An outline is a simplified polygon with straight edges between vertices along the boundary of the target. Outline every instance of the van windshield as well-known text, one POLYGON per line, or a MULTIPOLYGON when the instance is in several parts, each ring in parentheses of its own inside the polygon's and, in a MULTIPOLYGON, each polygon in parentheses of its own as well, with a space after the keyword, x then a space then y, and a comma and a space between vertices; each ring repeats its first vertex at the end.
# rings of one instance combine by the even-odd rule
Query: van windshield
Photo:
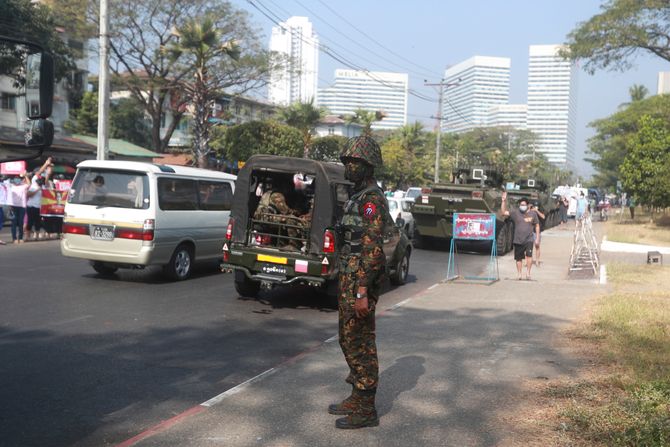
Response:
POLYGON ((95 206, 140 209, 147 209, 150 203, 149 196, 149 183, 147 175, 141 172, 111 170, 92 168, 87 168, 78 170, 69 194, 68 202, 75 204, 93 205, 95 206))

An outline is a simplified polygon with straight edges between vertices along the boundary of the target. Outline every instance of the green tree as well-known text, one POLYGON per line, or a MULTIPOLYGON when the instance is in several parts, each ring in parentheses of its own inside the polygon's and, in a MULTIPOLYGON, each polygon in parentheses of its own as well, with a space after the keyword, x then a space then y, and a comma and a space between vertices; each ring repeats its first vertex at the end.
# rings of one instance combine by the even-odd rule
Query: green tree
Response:
POLYGON ((179 40, 170 47, 171 62, 179 61, 193 65, 193 79, 183 78, 180 83, 181 91, 185 96, 189 98, 193 116, 192 143, 194 154, 198 167, 207 168, 207 158, 210 152, 209 141, 210 118, 215 99, 221 96, 226 83, 223 78, 216 74, 221 65, 225 65, 223 58, 239 59, 240 49, 234 41, 222 42, 222 35, 215 26, 214 20, 208 16, 188 21, 184 26, 178 29, 179 40))
POLYGON ((316 138, 312 141, 312 147, 310 155, 310 158, 322 161, 339 161, 339 155, 343 150, 349 138, 338 135, 330 135, 327 136, 316 138))
POLYGON ((300 131, 303 139, 303 158, 309 158, 310 154, 311 144, 314 131, 319 122, 327 113, 326 109, 315 106, 313 98, 305 103, 297 102, 281 110, 279 114, 279 119, 283 121, 289 126, 296 128, 300 131))
POLYGON ((631 101, 632 102, 643 100, 647 96, 649 92, 647 88, 644 85, 636 84, 629 88, 629 93, 631 101))
POLYGON ((151 148, 151 132, 150 123, 142 107, 133 97, 128 98, 124 98, 114 102, 110 106, 110 137, 124 140, 145 148, 151 148))
POLYGON ((624 189, 636 197, 641 204, 650 206, 653 210, 657 208, 664 208, 670 206, 670 149, 670 126, 667 120, 660 119, 645 115, 640 118, 637 132, 630 136, 630 150, 626 155, 620 168, 621 181, 624 189))
POLYGON ((96 92, 85 92, 82 98, 81 104, 79 108, 71 111, 71 117, 65 124, 65 128, 73 134, 80 134, 93 136, 97 136, 98 116, 98 96, 96 92))
POLYGON ((183 87, 184 83, 193 82, 195 70, 194 59, 185 52, 176 61, 172 50, 180 37, 177 31, 184 28, 187 23, 200 23, 207 17, 213 18, 220 44, 236 42, 242 56, 237 60, 227 57, 219 57, 215 69, 209 69, 209 78, 215 78, 220 91, 230 89, 239 94, 265 85, 276 62, 264 48, 255 30, 250 26, 247 13, 232 6, 230 2, 223 0, 212 2, 208 0, 147 0, 140 2, 132 0, 119 0, 111 3, 110 26, 114 32, 110 41, 110 69, 114 75, 112 81, 120 88, 127 89, 141 105, 151 121, 152 147, 159 152, 165 152, 172 134, 185 114, 192 99, 183 87), (170 111, 173 119, 161 130, 161 118, 170 111))
POLYGON ((608 117, 591 122, 589 126, 595 129, 595 135, 588 140, 588 152, 586 160, 590 162, 596 171, 594 178, 595 185, 601 188, 613 190, 619 178, 620 167, 629 149, 629 138, 638 131, 641 117, 646 115, 670 122, 670 95, 659 95, 630 103, 627 107, 616 112, 608 117))
POLYGON ((352 115, 345 115, 344 118, 347 123, 350 124, 354 123, 362 125, 362 135, 368 136, 372 136, 372 123, 380 121, 387 115, 382 111, 371 111, 360 108, 357 108, 352 115))
POLYGON ((560 54, 574 61, 585 61, 583 68, 591 74, 600 69, 623 71, 631 68, 633 58, 639 53, 650 53, 670 62, 670 29, 668 22, 670 15, 670 3, 666 0, 610 0, 601 6, 601 13, 580 24, 568 36, 567 47, 560 54))
POLYGON ((227 127, 219 126, 213 127, 211 146, 216 152, 231 161, 245 161, 254 154, 266 154, 299 157, 302 152, 302 134, 295 128, 272 121, 253 121, 248 123, 227 127))
MULTIPOLYGON (((0 13, 2 17, 2 27, 0 34, 14 38, 36 42, 43 46, 45 50, 53 54, 55 61, 55 74, 57 80, 61 79, 74 69, 74 58, 71 50, 66 44, 57 31, 57 18, 52 9, 46 5, 28 0, 0 0, 0 13)), ((22 52, 17 52, 16 46, 8 44, 0 44, 0 75, 10 76, 21 83, 21 73, 16 69, 22 65, 22 52)))

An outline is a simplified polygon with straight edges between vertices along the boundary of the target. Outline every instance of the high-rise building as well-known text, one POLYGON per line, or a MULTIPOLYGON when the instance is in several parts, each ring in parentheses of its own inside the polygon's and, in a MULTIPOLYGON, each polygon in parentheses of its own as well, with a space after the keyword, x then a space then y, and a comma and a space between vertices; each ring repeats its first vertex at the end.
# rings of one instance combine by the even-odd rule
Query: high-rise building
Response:
POLYGON ((353 115, 356 109, 362 109, 374 112, 381 111, 386 115, 381 121, 373 122, 372 129, 391 129, 404 126, 407 122, 408 82, 408 74, 401 73, 373 72, 342 69, 337 69, 335 73, 334 83, 330 87, 319 90, 318 104, 327 108, 330 114, 337 115, 353 115))
POLYGON ((670 94, 670 72, 658 72, 657 95, 665 94, 670 94))
POLYGON ((271 103, 285 106, 297 102, 308 102, 316 99, 317 89, 319 45, 318 37, 314 31, 312 24, 307 17, 294 16, 272 28, 272 33, 270 41, 270 50, 285 56, 286 61, 282 69, 272 73, 268 90, 269 99, 271 103))
POLYGON ((487 125, 487 118, 490 107, 508 103, 509 99, 510 71, 511 62, 509 58, 478 56, 474 56, 447 69, 444 76, 444 82, 449 85, 445 87, 444 94, 442 116, 442 130, 446 132, 462 132, 487 125))
POLYGON ((487 116, 487 126, 496 127, 510 127, 521 130, 527 129, 527 115, 528 109, 527 104, 503 104, 490 107, 487 116))
POLYGON ((561 45, 531 45, 529 49, 528 94, 528 129, 536 133, 538 137, 537 152, 543 153, 549 161, 558 166, 569 168, 575 168, 575 140, 577 96, 577 69, 575 64, 558 56, 561 45))

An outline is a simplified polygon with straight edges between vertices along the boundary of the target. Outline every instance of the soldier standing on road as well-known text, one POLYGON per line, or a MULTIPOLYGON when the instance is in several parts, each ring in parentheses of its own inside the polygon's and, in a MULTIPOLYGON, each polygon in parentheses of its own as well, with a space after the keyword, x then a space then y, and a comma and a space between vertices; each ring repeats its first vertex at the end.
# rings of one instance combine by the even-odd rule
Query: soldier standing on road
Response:
POLYGON ((518 208, 508 212, 506 201, 507 197, 507 191, 502 192, 502 204, 501 209, 503 214, 510 217, 514 224, 514 236, 513 240, 514 250, 514 256, 516 263, 519 280, 523 279, 522 272, 524 257, 527 270, 526 280, 531 280, 530 272, 531 273, 533 249, 534 242, 539 245, 540 241, 540 229, 539 220, 537 214, 532 212, 528 212, 528 200, 524 198, 520 199, 518 208), (534 232, 536 236, 535 242, 533 239, 534 232))
POLYGON ((349 140, 340 158, 345 166, 345 177, 354 184, 354 193, 345 204, 341 225, 344 238, 339 270, 338 308, 339 312, 339 342, 349 368, 349 375, 345 380, 353 386, 351 395, 338 404, 331 404, 328 409, 329 413, 346 416, 336 421, 336 428, 352 429, 379 425, 375 404, 375 398, 378 382, 378 360, 375 333, 375 310, 385 269, 385 256, 383 250, 383 236, 386 226, 392 225, 385 198, 374 177, 374 167, 381 167, 382 161, 380 146, 371 137, 361 136, 349 140))

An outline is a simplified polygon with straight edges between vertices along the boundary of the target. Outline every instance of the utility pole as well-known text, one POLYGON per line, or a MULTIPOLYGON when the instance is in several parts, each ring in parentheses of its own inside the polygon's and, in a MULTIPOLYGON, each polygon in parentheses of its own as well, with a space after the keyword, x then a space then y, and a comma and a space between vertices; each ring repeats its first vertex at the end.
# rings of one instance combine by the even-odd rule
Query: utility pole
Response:
POLYGON ((108 76, 109 68, 109 36, 108 29, 109 25, 108 8, 108 0, 100 0, 100 8, 99 25, 100 29, 99 44, 100 58, 99 67, 98 106, 98 120, 97 159, 104 160, 107 158, 109 141, 108 134, 109 90, 109 80, 108 76))
POLYGON ((458 83, 448 83, 442 78, 439 83, 428 83, 425 79, 424 84, 426 86, 438 87, 438 110, 435 118, 437 122, 436 139, 436 151, 435 166, 434 183, 439 183, 440 152, 441 148, 441 124, 443 119, 442 116, 442 107, 444 95, 444 90, 449 87, 458 85, 458 83))

